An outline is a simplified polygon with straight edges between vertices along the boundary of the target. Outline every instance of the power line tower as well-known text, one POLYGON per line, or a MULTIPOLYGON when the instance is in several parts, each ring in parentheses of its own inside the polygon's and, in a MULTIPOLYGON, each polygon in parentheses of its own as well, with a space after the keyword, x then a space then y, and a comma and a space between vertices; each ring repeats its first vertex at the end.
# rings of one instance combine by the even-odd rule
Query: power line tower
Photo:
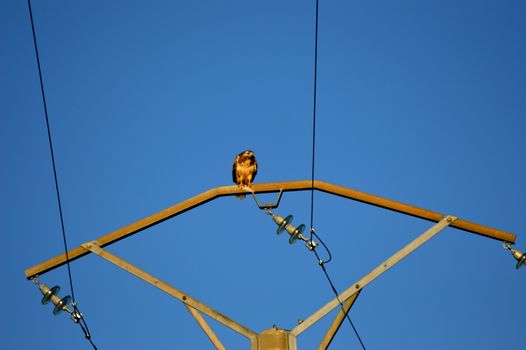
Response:
MULTIPOLYGON (((327 349, 359 294, 370 283, 443 230, 450 226, 457 229, 502 241, 517 261, 517 268, 526 263, 526 254, 511 248, 517 238, 514 234, 463 220, 451 215, 445 215, 392 200, 320 181, 296 181, 255 184, 252 189, 256 201, 261 209, 276 208, 273 204, 261 206, 255 197, 255 193, 280 192, 279 202, 282 192, 314 190, 320 191, 434 222, 430 228, 322 307, 291 330, 286 330, 274 327, 258 333, 233 320, 209 306, 104 249, 104 247, 135 234, 147 228, 220 197, 247 193, 247 189, 240 189, 236 186, 227 186, 214 188, 131 224, 79 246, 64 254, 55 257, 25 270, 26 279, 34 279, 62 265, 92 253, 117 266, 181 301, 196 320, 216 349, 226 349, 202 315, 203 314, 221 323, 250 340, 250 350, 297 350, 297 337, 310 327, 337 307, 341 308, 318 346, 319 350, 327 349)), ((46 302, 51 301, 55 304, 55 311, 68 310, 68 297, 60 298, 56 295, 57 290, 40 284, 40 289, 46 302)), ((316 243, 303 237, 300 231, 284 219, 274 219, 279 226, 278 230, 286 230, 291 236, 291 241, 301 238, 311 245, 309 249, 315 249, 316 243)))

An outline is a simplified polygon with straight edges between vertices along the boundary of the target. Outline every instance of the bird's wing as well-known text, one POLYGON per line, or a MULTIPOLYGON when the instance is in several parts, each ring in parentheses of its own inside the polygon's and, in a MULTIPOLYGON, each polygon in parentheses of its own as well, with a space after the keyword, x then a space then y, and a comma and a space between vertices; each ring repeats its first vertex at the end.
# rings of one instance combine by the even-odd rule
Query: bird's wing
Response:
POLYGON ((237 183, 236 169, 238 165, 239 157, 240 156, 237 156, 234 161, 232 169, 232 178, 234 183, 237 183))

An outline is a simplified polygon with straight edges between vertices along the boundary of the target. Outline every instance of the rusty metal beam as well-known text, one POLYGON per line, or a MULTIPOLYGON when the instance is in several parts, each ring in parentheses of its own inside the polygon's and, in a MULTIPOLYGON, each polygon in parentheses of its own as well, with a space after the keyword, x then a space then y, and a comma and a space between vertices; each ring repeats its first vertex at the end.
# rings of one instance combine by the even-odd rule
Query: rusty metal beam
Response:
MULTIPOLYGON (((116 242, 198 206, 222 196, 231 196, 248 192, 235 186, 224 186, 209 190, 161 211, 96 239, 102 247, 116 242)), ((445 215, 428 210, 340 186, 316 180, 314 184, 314 189, 398 212, 434 222, 440 221, 445 215)), ((458 229, 506 242, 515 243, 516 236, 511 233, 459 219, 452 226, 458 229)), ((282 189, 284 192, 310 190, 312 182, 308 180, 266 183, 253 185, 253 192, 258 193, 278 192, 282 189)), ((28 279, 47 272, 66 263, 66 254, 62 254, 25 270, 25 275, 28 279)), ((75 260, 89 253, 80 246, 68 251, 69 261, 75 260)))

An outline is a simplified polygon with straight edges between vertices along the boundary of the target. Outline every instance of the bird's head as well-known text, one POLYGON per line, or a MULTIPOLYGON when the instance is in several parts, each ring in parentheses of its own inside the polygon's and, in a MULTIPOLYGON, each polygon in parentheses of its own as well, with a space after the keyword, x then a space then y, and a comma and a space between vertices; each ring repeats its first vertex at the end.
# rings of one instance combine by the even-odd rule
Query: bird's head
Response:
POLYGON ((254 156, 254 152, 250 150, 247 150, 243 152, 243 156, 248 157, 252 157, 254 156))

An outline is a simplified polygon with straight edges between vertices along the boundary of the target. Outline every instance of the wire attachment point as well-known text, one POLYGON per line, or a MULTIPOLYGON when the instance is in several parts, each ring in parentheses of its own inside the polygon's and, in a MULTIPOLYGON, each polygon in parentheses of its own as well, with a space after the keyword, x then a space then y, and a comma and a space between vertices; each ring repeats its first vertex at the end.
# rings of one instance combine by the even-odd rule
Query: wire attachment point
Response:
POLYGON ((305 244, 310 251, 312 251, 317 248, 318 244, 317 242, 313 240, 313 235, 315 235, 315 231, 314 227, 311 227, 309 231, 310 233, 310 238, 307 240, 305 240, 305 244))
POLYGON ((279 203, 281 199, 283 191, 283 189, 280 189, 278 197, 275 204, 273 202, 260 204, 253 190, 249 189, 259 209, 263 210, 268 213, 270 212, 269 216, 270 215, 272 215, 270 209, 276 209, 279 205, 279 203))
POLYGON ((73 311, 70 312, 71 319, 72 319, 74 323, 79 323, 83 318, 83 314, 78 310, 76 301, 75 301, 72 303, 73 311))
POLYGON ((512 244, 508 242, 503 242, 503 246, 505 250, 509 250, 510 251, 512 256, 516 259, 517 263, 516 262, 516 267, 517 271, 520 267, 526 266, 526 254, 521 251, 517 249, 512 248, 512 244))
POLYGON ((305 241, 305 243, 306 247, 311 251, 312 251, 317 248, 318 244, 317 242, 311 239, 309 239, 305 241))

